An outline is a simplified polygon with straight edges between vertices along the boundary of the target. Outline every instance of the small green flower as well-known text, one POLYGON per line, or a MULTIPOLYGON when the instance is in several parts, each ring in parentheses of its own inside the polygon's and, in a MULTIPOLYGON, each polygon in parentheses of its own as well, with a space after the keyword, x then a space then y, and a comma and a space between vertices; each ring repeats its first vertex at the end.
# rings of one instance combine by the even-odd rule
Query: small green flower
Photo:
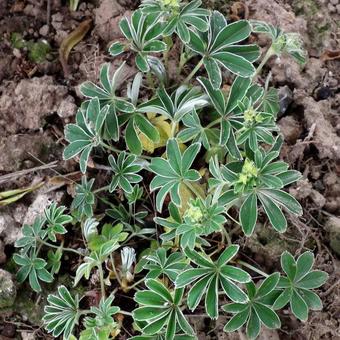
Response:
POLYGON ((186 218, 192 222, 193 223, 200 223, 203 217, 203 212, 199 204, 199 200, 197 198, 196 200, 192 200, 189 202, 189 206, 184 215, 184 218, 186 218))
POLYGON ((241 192, 245 189, 246 185, 251 187, 255 185, 256 185, 256 181, 258 174, 258 170, 254 162, 248 159, 245 159, 242 169, 241 173, 239 175, 238 183, 241 185, 235 186, 235 192, 241 192))

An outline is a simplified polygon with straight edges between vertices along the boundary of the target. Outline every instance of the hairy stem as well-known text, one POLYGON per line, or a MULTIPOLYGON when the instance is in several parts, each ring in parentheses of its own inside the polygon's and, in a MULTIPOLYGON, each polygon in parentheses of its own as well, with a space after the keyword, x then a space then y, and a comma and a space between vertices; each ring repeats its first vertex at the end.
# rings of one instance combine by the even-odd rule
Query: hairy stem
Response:
POLYGON ((191 182, 187 181, 185 181, 185 185, 193 192, 191 193, 194 193, 196 197, 198 197, 204 199, 204 198, 200 192, 193 186, 191 182))
POLYGON ((237 263, 252 270, 253 271, 261 275, 261 276, 268 277, 269 275, 259 269, 258 269, 255 267, 249 264, 248 263, 241 260, 236 260, 236 264, 237 263))
POLYGON ((105 290, 104 279, 104 275, 101 263, 98 267, 99 273, 100 282, 101 288, 101 292, 102 298, 105 298, 105 290))
MULTIPOLYGON (((120 153, 124 151, 123 150, 120 150, 112 146, 105 143, 106 142, 101 141, 100 144, 100 145, 109 150, 115 153, 120 154, 120 153)), ((151 156, 141 155, 140 155, 137 157, 144 159, 151 160, 152 158, 151 156)), ((133 154, 129 152, 128 152, 124 150, 125 151, 124 152, 128 154, 133 154)))
POLYGON ((209 123, 206 127, 206 129, 208 129, 218 124, 222 121, 222 117, 219 118, 209 123))
MULTIPOLYGON (((61 247, 62 251, 65 251, 74 253, 80 256, 85 256, 82 253, 74 249, 65 247, 61 247)), ((36 240, 42 244, 55 249, 60 249, 60 246, 58 246, 51 244, 50 243, 45 241, 41 239, 38 239, 36 240)))
POLYGON ((200 61, 192 71, 187 77, 184 81, 183 83, 186 84, 192 79, 195 74, 196 74, 203 64, 203 57, 200 61))
POLYGON ((111 253, 110 255, 110 260, 112 267, 112 269, 120 286, 122 286, 122 283, 119 276, 114 263, 114 259, 111 253))
POLYGON ((271 57, 274 55, 275 55, 275 53, 272 48, 271 46, 267 51, 260 64, 256 70, 256 74, 255 72, 254 78, 258 75, 259 75, 262 70, 262 69, 269 59, 271 57))

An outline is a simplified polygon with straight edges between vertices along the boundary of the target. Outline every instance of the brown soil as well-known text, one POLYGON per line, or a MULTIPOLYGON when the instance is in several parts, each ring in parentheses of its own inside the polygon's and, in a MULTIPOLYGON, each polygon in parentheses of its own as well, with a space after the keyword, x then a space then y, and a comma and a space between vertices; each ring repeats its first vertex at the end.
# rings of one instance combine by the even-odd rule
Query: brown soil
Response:
MULTIPOLYGON (((0 0, 0 190, 19 188, 53 178, 46 186, 5 208, 0 208, 0 266, 10 267, 9 259, 13 252, 13 243, 19 237, 21 223, 30 221, 35 214, 40 213, 50 200, 70 200, 71 186, 66 186, 70 182, 55 177, 57 173, 69 174, 77 170, 77 165, 74 161, 64 162, 61 156, 63 145, 63 126, 74 118, 77 106, 82 101, 77 86, 86 80, 97 80, 99 64, 108 60, 115 68, 122 63, 120 59, 112 60, 107 53, 107 46, 114 40, 121 38, 117 25, 122 15, 127 15, 138 5, 137 1, 119 0, 96 0, 80 2, 79 11, 71 13, 65 0, 51 0, 51 14, 47 15, 46 2, 42 0, 0 0), (52 48, 45 61, 37 64, 29 60, 27 50, 13 48, 11 41, 12 33, 21 33, 25 40, 47 40, 52 48), (87 19, 92 19, 92 27, 85 37, 71 52, 67 66, 68 72, 67 77, 58 56, 58 48, 65 37, 87 19), (52 162, 53 167, 28 172, 24 174, 17 171, 37 167, 52 162)), ((290 163, 291 167, 302 172, 305 177, 289 190, 303 204, 304 216, 299 219, 289 219, 290 227, 285 235, 269 232, 267 228, 259 228, 255 236, 249 239, 242 239, 244 253, 262 268, 270 270, 277 268, 280 253, 286 248, 296 254, 310 248, 316 252, 317 267, 329 273, 330 279, 320 291, 324 304, 323 312, 314 312, 305 324, 298 322, 286 311, 282 312, 283 328, 280 332, 266 331, 261 334, 260 339, 340 339, 340 175, 340 66, 339 58, 340 34, 339 28, 340 0, 256 0, 239 3, 216 0, 205 0, 206 5, 222 11, 233 18, 238 17, 255 18, 270 22, 287 31, 301 33, 309 52, 309 61, 303 69, 291 61, 285 58, 271 60, 265 73, 272 69, 272 85, 280 89, 281 101, 281 115, 278 121, 285 139, 281 157, 290 163)), ((49 338, 40 328, 39 321, 16 312, 0 315, 0 339, 23 339, 49 338)), ((244 339, 243 335, 239 333, 228 335, 222 332, 224 319, 215 324, 196 317, 192 319, 200 333, 200 339, 244 339)), ((131 77, 135 70, 131 66, 125 77, 131 77)), ((264 37, 259 37, 261 46, 265 47, 267 42, 264 37)), ((119 339, 126 339, 128 335, 123 332, 119 339)), ((73 174, 75 180, 79 174, 73 174)))

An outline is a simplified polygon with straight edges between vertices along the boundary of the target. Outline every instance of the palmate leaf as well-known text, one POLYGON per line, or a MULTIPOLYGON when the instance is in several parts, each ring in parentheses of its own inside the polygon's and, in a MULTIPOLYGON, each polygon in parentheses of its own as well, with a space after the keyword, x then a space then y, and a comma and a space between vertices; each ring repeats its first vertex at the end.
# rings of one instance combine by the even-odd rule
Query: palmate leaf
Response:
POLYGON ((212 203, 212 197, 208 196, 205 200, 198 198, 195 200, 190 200, 187 208, 182 219, 178 208, 172 203, 169 204, 170 217, 166 219, 158 217, 155 218, 155 222, 165 227, 167 232, 161 235, 161 239, 166 242, 180 236, 180 244, 182 249, 188 248, 193 249, 196 244, 205 245, 210 245, 203 237, 215 232, 220 232, 226 220, 223 214, 224 208, 216 203, 212 203))
POLYGON ((116 159, 111 155, 109 157, 109 162, 112 169, 113 173, 112 179, 110 184, 109 191, 112 192, 118 187, 122 189, 126 193, 132 193, 133 189, 132 184, 136 184, 144 179, 137 173, 142 170, 142 166, 136 162, 136 155, 129 155, 124 152, 121 152, 116 159))
POLYGON ((166 117, 173 122, 180 122, 183 117, 194 109, 198 110, 208 105, 208 99, 207 95, 203 94, 199 87, 194 87, 190 88, 186 85, 182 85, 170 95, 167 92, 163 87, 159 89, 155 98, 139 106, 139 111, 144 112, 149 112, 162 115, 166 117))
POLYGON ((80 215, 81 216, 92 217, 93 215, 93 206, 95 203, 95 196, 92 191, 92 187, 94 183, 95 179, 94 178, 89 180, 88 181, 86 176, 82 176, 81 183, 76 185, 75 192, 76 194, 72 202, 71 206, 71 210, 75 210, 79 211, 80 215))
POLYGON ((179 192, 180 188, 180 185, 190 185, 190 183, 198 181, 201 177, 197 170, 190 169, 199 151, 201 146, 198 142, 191 145, 181 154, 178 143, 175 139, 168 139, 166 150, 167 160, 166 159, 158 157, 152 159, 149 169, 156 174, 150 184, 150 189, 153 191, 159 188, 159 190, 156 196, 156 207, 158 211, 162 210, 163 203, 167 194, 170 193, 171 200, 178 206, 181 206, 181 200, 179 192))
POLYGON ((63 214, 67 207, 63 206, 57 207, 57 205, 54 201, 48 208, 44 210, 44 215, 46 220, 47 228, 47 235, 50 240, 54 242, 56 242, 56 235, 59 234, 65 234, 67 231, 64 225, 69 223, 72 221, 72 217, 68 215, 63 214))
POLYGON ((35 248, 36 248, 38 240, 40 239, 44 239, 46 237, 46 233, 45 226, 46 221, 43 217, 39 216, 37 217, 36 217, 32 225, 30 225, 24 224, 22 228, 22 237, 17 240, 16 239, 15 246, 17 248, 23 248, 21 253, 27 253, 30 249, 35 248))
POLYGON ((31 250, 28 254, 14 254, 13 257, 15 263, 21 267, 17 273, 16 277, 18 282, 20 283, 24 282, 28 277, 29 283, 32 289, 36 292, 41 292, 41 286, 38 280, 49 283, 53 282, 53 277, 46 269, 47 262, 43 258, 38 258, 34 251, 31 250))
POLYGON ((163 14, 167 19, 167 25, 165 26, 163 34, 167 36, 175 32, 179 37, 183 43, 188 43, 190 40, 190 35, 189 28, 193 27, 199 31, 204 32, 208 30, 208 23, 206 19, 209 15, 209 11, 205 9, 199 8, 201 5, 201 0, 195 0, 183 5, 177 10, 178 11, 174 10, 163 13, 163 14))
POLYGON ((150 0, 143 0, 141 6, 144 14, 158 14, 166 24, 162 35, 168 36, 175 32, 184 43, 188 43, 190 39, 189 31, 189 27, 193 27, 198 30, 203 32, 208 30, 208 24, 206 18, 209 14, 209 11, 200 7, 203 1, 199 0, 195 0, 188 3, 178 0, 174 1, 150 0))
POLYGON ((239 103, 244 99, 251 85, 251 79, 249 78, 236 77, 230 89, 227 99, 225 97, 223 91, 219 89, 215 89, 211 81, 203 77, 199 77, 198 80, 208 95, 213 106, 221 117, 220 130, 220 145, 225 147, 235 159, 241 159, 241 155, 237 146, 235 132, 242 127, 242 115, 238 108, 239 103))
POLYGON ((176 337, 176 332, 177 328, 186 334, 190 335, 194 335, 193 330, 183 314, 181 307, 184 290, 183 288, 176 289, 171 291, 159 281, 152 279, 147 279, 145 284, 149 290, 139 291, 135 294, 134 300, 141 306, 133 311, 133 317, 135 321, 147 323, 142 329, 143 335, 141 336, 151 336, 164 333, 167 340, 174 340, 176 337))
POLYGON ((128 113, 134 111, 134 105, 125 99, 117 96, 116 91, 124 79, 124 74, 125 62, 123 62, 113 74, 111 78, 111 69, 110 64, 106 63, 101 66, 99 79, 100 81, 100 86, 97 85, 89 81, 82 84, 80 88, 81 93, 86 97, 91 99, 96 97, 99 100, 101 107, 108 105, 108 111, 104 121, 101 133, 102 138, 107 140, 112 139, 116 142, 119 138, 119 130, 117 112, 124 112, 128 113))
POLYGON ((51 294, 47 296, 48 305, 45 306, 44 311, 45 313, 43 319, 45 326, 46 330, 50 333, 55 337, 58 337, 62 335, 64 339, 68 339, 71 335, 75 326, 77 325, 80 316, 79 303, 79 299, 78 295, 73 297, 66 287, 62 285, 58 287, 58 294, 51 294))
POLYGON ((82 173, 86 173, 87 164, 90 154, 94 147, 96 147, 100 145, 102 138, 102 129, 108 113, 109 111, 109 106, 100 107, 99 99, 95 96, 88 104, 86 110, 80 108, 76 116, 76 123, 66 125, 65 132, 65 138, 70 144, 64 149, 63 158, 66 160, 79 156, 80 169, 82 173))
POLYGON ((190 28, 190 41, 187 46, 195 52, 203 57, 203 63, 208 74, 210 80, 214 89, 218 89, 221 85, 222 81, 222 73, 221 68, 224 68, 233 73, 242 77, 251 78, 255 73, 255 69, 252 63, 257 60, 260 54, 258 46, 254 45, 240 45, 239 43, 249 37, 252 28, 247 20, 241 20, 228 25, 226 20, 222 14, 214 10, 209 18, 209 29, 207 33, 196 32, 190 28))
POLYGON ((234 283, 243 283, 248 282, 252 279, 248 273, 241 269, 227 264, 230 260, 236 256, 239 246, 235 245, 231 245, 225 249, 219 257, 217 261, 213 262, 206 254, 198 252, 194 250, 185 249, 185 254, 197 267, 186 270, 177 276, 176 283, 176 287, 184 287, 189 284, 195 282, 188 293, 188 306, 191 310, 195 310, 205 293, 205 309, 210 318, 215 319, 218 317, 218 291, 221 286, 226 294, 233 302, 244 303, 248 301, 248 296, 234 283))
POLYGON ((106 298, 102 297, 99 303, 98 307, 91 306, 90 312, 95 315, 90 317, 89 316, 84 319, 85 331, 82 332, 80 339, 83 340, 96 340, 109 339, 110 333, 117 329, 118 324, 117 324, 112 316, 116 314, 120 311, 120 308, 112 305, 114 299, 114 295, 110 295, 110 296, 106 298))
POLYGON ((158 131, 154 125, 150 122, 148 118, 144 116, 143 111, 144 110, 140 111, 137 104, 139 96, 139 92, 142 81, 142 73, 137 73, 131 86, 132 87, 128 87, 128 96, 130 100, 134 107, 134 109, 132 112, 120 114, 118 117, 118 122, 120 126, 126 125, 125 136, 126 145, 131 152, 135 154, 140 155, 142 151, 142 144, 140 134, 141 133, 148 139, 152 142, 155 143, 159 142, 160 136, 158 131))
POLYGON ((218 129, 212 128, 202 127, 200 119, 195 109, 183 116, 182 121, 185 127, 177 133, 177 138, 180 142, 185 143, 191 141, 195 143, 198 142, 202 144, 208 151, 211 145, 214 145, 218 144, 219 137, 219 133, 218 129))
POLYGON ((280 328, 281 324, 279 317, 268 304, 268 298, 275 289, 279 281, 280 277, 279 273, 273 273, 264 280, 258 288, 252 281, 246 284, 249 301, 245 303, 232 303, 223 306, 223 310, 229 313, 233 313, 233 316, 224 327, 224 331, 229 332, 234 332, 246 324, 247 338, 254 339, 259 335, 262 324, 271 329, 280 328))
POLYGON ((287 222, 285 217, 282 212, 282 208, 295 215, 302 215, 302 208, 295 198, 281 189, 286 185, 295 181, 302 177, 298 171, 287 170, 289 165, 282 161, 273 162, 274 159, 278 157, 279 153, 275 151, 266 152, 257 150, 253 156, 253 160, 245 159, 245 162, 235 162, 221 167, 222 176, 225 182, 231 183, 233 188, 228 190, 221 195, 219 199, 220 204, 229 207, 237 202, 242 202, 240 210, 240 222, 245 235, 249 236, 253 233, 257 219, 258 207, 258 203, 260 203, 269 219, 270 222, 274 229, 281 233, 285 231, 287 227, 287 222))
POLYGON ((102 264, 112 252, 119 248, 118 238, 114 238, 107 241, 100 246, 99 250, 92 251, 89 256, 85 256, 84 261, 77 269, 76 274, 74 281, 74 285, 75 287, 84 276, 88 280, 91 272, 95 267, 99 268, 102 264))
POLYGON ((275 123, 276 115, 276 108, 270 105, 270 97, 266 98, 261 98, 257 104, 252 102, 252 98, 246 97, 237 105, 242 113, 242 127, 237 130, 237 144, 240 145, 245 144, 250 147, 251 150, 255 152, 257 150, 260 143, 264 143, 270 145, 274 144, 275 140, 273 133, 280 130, 275 123))
POLYGON ((287 54, 293 58, 297 62, 302 65, 306 63, 306 52, 303 47, 303 42, 300 35, 296 33, 287 33, 283 32, 280 28, 275 27, 271 24, 256 20, 251 20, 250 23, 252 27, 252 31, 256 33, 264 33, 269 35, 272 40, 272 46, 270 47, 273 54, 280 56, 282 53, 287 54))
POLYGON ((147 72, 151 69, 147 58, 149 54, 162 52, 166 50, 167 46, 163 41, 159 40, 163 32, 164 26, 160 19, 160 15, 153 13, 146 15, 140 9, 133 12, 130 20, 125 17, 121 20, 119 25, 122 33, 129 42, 127 46, 125 46, 120 42, 115 42, 110 46, 109 51, 112 56, 117 56, 125 50, 129 48, 136 53, 135 63, 140 71, 147 72))
POLYGON ((155 251, 146 257, 146 263, 142 268, 149 271, 145 278, 151 278, 156 279, 161 275, 165 275, 170 278, 171 282, 175 282, 177 276, 187 265, 184 255, 178 252, 172 253, 168 256, 167 256, 165 248, 160 248, 155 251))
POLYGON ((281 266, 287 277, 281 277, 277 287, 284 290, 282 292, 277 298, 273 305, 274 309, 281 309, 289 303, 293 314, 299 319, 303 321, 307 321, 309 310, 322 310, 322 303, 318 295, 312 290, 323 285, 328 280, 328 274, 325 272, 317 270, 312 270, 314 263, 314 254, 308 251, 302 254, 295 260, 293 256, 287 251, 281 255, 281 266))

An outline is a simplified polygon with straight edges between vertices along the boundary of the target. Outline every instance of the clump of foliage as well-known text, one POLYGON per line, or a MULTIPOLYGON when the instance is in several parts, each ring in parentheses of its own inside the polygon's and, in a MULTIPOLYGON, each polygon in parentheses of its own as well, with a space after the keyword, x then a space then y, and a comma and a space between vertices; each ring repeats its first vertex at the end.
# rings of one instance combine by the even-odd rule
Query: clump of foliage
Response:
POLYGON ((313 269, 314 255, 308 251, 295 258, 286 251, 281 256, 282 272, 268 274, 244 261, 238 242, 238 236, 252 237, 257 223, 267 221, 276 232, 283 233, 287 228, 286 214, 302 215, 301 205, 283 189, 301 177, 299 172, 288 169, 288 164, 278 159, 282 142, 276 123, 279 108, 277 90, 259 84, 256 77, 270 56, 287 53, 300 62, 304 62, 304 53, 297 35, 284 32, 265 23, 242 20, 230 24, 221 13, 201 8, 201 1, 159 0, 145 0, 132 16, 121 20, 120 27, 127 41, 114 42, 108 51, 114 57, 127 51, 132 55, 139 70, 125 92, 121 92, 121 85, 124 81, 124 63, 112 74, 108 63, 101 67, 99 85, 88 81, 80 87, 86 99, 79 109, 74 123, 66 125, 65 138, 69 143, 64 152, 64 159, 77 159, 84 177, 75 189, 75 196, 68 213, 66 207, 51 204, 32 226, 25 225, 22 230, 24 236, 15 243, 20 250, 13 258, 20 268, 17 274, 19 282, 28 281, 33 290, 39 294, 42 284, 52 282, 63 269, 61 265, 65 252, 77 263, 73 281, 75 286, 82 284, 88 290, 100 289, 98 303, 83 309, 89 304, 85 296, 64 285, 47 298, 44 320, 46 330, 56 337, 88 339, 113 339, 120 333, 123 317, 130 321, 130 331, 137 334, 130 339, 196 339, 195 332, 187 317, 197 310, 214 320, 225 312, 229 317, 224 330, 231 333, 244 326, 248 337, 253 340, 259 335, 262 325, 269 328, 280 328, 279 310, 289 305, 291 311, 299 320, 307 320, 309 310, 320 310, 323 304, 314 290, 325 283, 328 274, 313 269), (256 63, 261 54, 257 44, 248 44, 247 40, 253 32, 270 34, 272 45, 256 69, 256 63), (180 47, 177 78, 185 80, 178 84, 172 84, 167 73, 169 53, 175 44, 180 47), (98 188, 88 166, 91 156, 109 174, 106 186, 98 188), (135 289, 134 301, 123 297, 135 289), (72 247, 72 235, 76 235, 78 249, 72 247), (124 295, 115 305, 114 294, 124 295))
POLYGON ((26 41, 20 33, 15 32, 11 34, 10 40, 12 47, 20 50, 25 49, 27 50, 29 60, 35 63, 41 63, 47 60, 48 55, 51 51, 51 47, 48 42, 44 39, 37 41, 30 40, 26 41))

